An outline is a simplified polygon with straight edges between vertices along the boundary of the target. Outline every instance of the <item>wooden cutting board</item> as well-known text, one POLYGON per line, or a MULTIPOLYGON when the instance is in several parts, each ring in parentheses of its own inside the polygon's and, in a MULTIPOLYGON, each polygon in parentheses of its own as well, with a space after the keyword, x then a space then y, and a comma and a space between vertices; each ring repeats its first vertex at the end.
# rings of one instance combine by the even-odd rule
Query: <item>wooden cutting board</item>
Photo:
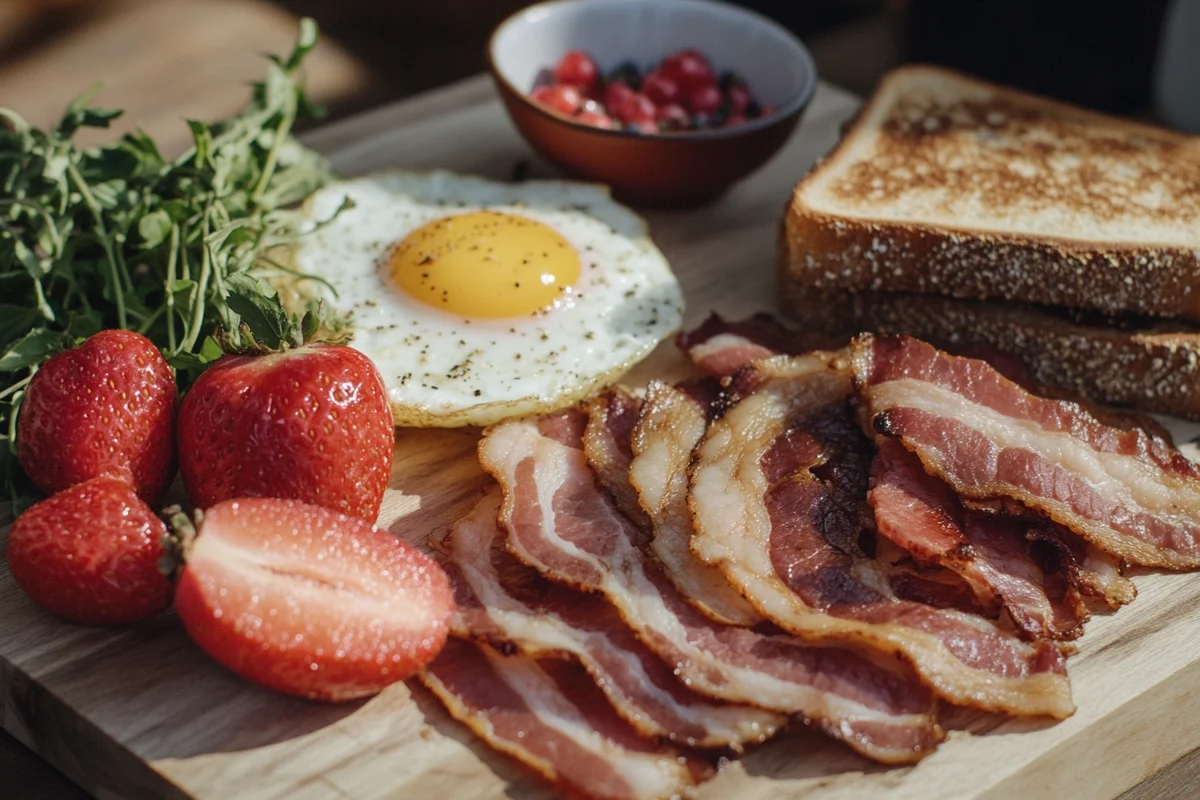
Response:
MULTIPOLYGON (((436 798, 440 800, 553 797, 543 783, 484 747, 419 686, 397 686, 368 701, 344 705, 317 704, 262 691, 225 672, 189 642, 172 616, 127 631, 85 628, 58 621, 33 606, 0 567, 0 692, 3 727, 98 797, 291 798, 436 798)), ((701 798, 1005 798, 1107 798, 1137 784, 1200 745, 1200 576, 1149 574, 1135 579, 1141 596, 1124 611, 1092 620, 1069 667, 1079 712, 1060 724, 965 715, 941 750, 913 768, 885 769, 867 762, 841 746, 803 730, 760 747, 702 788, 701 798)), ((692 325, 714 308, 731 317, 774 308, 773 265, 777 221, 792 184, 836 140, 839 127, 858 105, 854 97, 822 85, 794 139, 772 163, 717 204, 694 212, 650 213, 651 231, 684 284, 692 325)), ((387 167, 448 168, 506 179, 530 154, 506 118, 486 79, 480 78, 327 128, 308 137, 346 175, 387 167)), ((380 525, 415 543, 437 534, 479 494, 486 481, 473 459, 477 432, 400 430, 394 472, 380 525)), ((636 386, 652 375, 674 378, 686 367, 670 346, 664 346, 628 379, 636 386)), ((1181 442, 1197 435, 1200 425, 1170 424, 1181 442)), ((1172 773, 1171 783, 1181 788, 1197 784, 1189 769, 1172 773)), ((535 162, 533 175, 554 174, 535 162)))

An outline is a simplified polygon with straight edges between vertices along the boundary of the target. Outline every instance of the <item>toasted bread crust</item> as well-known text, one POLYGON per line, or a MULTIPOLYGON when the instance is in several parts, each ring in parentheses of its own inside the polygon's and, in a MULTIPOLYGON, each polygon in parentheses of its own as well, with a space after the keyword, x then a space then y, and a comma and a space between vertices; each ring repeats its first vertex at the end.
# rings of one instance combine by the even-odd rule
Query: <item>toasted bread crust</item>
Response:
POLYGON ((889 334, 909 334, 952 349, 972 344, 995 347, 1020 357, 1038 382, 1063 388, 1097 402, 1123 405, 1200 421, 1200 327, 1165 321, 1150 328, 1135 330, 1075 320, 1036 305, 990 301, 970 301, 937 296, 881 292, 824 291, 800 283, 785 274, 780 286, 782 310, 805 330, 849 336, 866 331, 889 334))
POLYGON ((1200 251, 1171 248, 1150 249, 1087 247, 1078 243, 956 231, 923 226, 841 219, 809 211, 793 202, 786 211, 780 271, 815 288, 831 290, 880 290, 947 295, 964 299, 997 298, 1096 310, 1112 314, 1131 312, 1200 320, 1200 251))
MULTIPOLYGON (((1070 218, 1083 220, 1101 231, 1112 214, 1120 215, 1125 227, 1167 218, 1188 230, 1198 202, 1191 176, 1200 173, 1200 139, 1099 115, 928 67, 906 67, 891 74, 836 148, 799 183, 785 212, 780 268, 812 288, 936 293, 967 299, 1001 298, 1119 313, 1127 311, 1200 320, 1200 243, 1164 244, 1083 236, 1076 229, 1059 236, 996 227, 1014 207, 1019 215, 1047 207, 1050 216, 1071 209, 1070 218), (1000 150, 959 135, 950 146, 914 123, 909 130, 879 132, 871 111, 874 103, 886 104, 907 85, 933 74, 962 84, 964 92, 995 92, 1004 122, 999 129, 988 125, 989 113, 976 109, 957 117, 958 133, 979 131, 979 138, 1007 136, 1011 146, 1000 150), (1079 141, 1062 132, 1062 138, 1084 149, 1067 154, 1077 160, 1099 157, 1104 165, 1135 159, 1142 183, 1131 183, 1119 197, 1107 183, 1097 184, 1112 194, 1088 193, 1094 178, 1084 168, 1059 174, 1043 163, 1049 159, 1028 131, 1054 138, 1057 114, 1077 125, 1081 118, 1105 133, 1103 141, 1079 141), (947 194, 939 222, 897 220, 878 213, 891 202, 906 204, 912 197, 906 187, 928 184, 947 194), (848 186, 859 186, 861 209, 850 199, 830 210, 812 205, 812 196, 823 197, 817 186, 836 186, 843 200, 848 186), (969 213, 957 220, 954 205, 981 201, 998 210, 987 226, 972 227, 969 213), (882 144, 869 151, 895 164, 878 165, 851 154, 857 138, 877 136, 882 144), (1159 208, 1142 210, 1142 195, 1156 188, 1166 194, 1159 208), (952 157, 962 162, 955 170, 943 169, 938 163, 952 157), (1153 187, 1154 174, 1178 171, 1153 187), (1027 110, 1029 119, 1019 120, 1016 110, 1027 110), (1011 156, 1014 170, 1003 168, 1011 156), (1126 145, 1129 154, 1113 154, 1126 145), (1033 170, 1024 176, 1017 167, 1033 170)), ((936 105, 930 119, 949 108, 936 105)), ((939 120, 935 129, 945 133, 948 124, 939 120)))

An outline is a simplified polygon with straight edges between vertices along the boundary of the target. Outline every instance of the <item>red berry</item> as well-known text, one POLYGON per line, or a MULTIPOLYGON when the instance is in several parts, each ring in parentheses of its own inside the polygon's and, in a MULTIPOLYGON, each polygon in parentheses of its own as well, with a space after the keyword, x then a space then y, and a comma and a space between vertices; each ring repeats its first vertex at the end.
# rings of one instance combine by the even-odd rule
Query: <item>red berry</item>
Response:
POLYGON ((688 92, 686 99, 688 107, 693 114, 701 114, 710 115, 715 113, 721 108, 724 99, 719 89, 714 85, 706 85, 695 88, 688 92))
POLYGON ((557 83, 571 85, 588 92, 596 86, 599 76, 599 71, 595 63, 586 52, 578 51, 569 51, 560 60, 553 70, 553 78, 557 83))
POLYGON ((753 98, 747 87, 739 82, 735 81, 730 86, 727 93, 730 107, 730 113, 736 115, 746 114, 749 107, 753 100, 753 98))
POLYGON ((690 123, 690 118, 686 111, 679 104, 670 104, 659 108, 657 116, 657 120, 659 127, 665 130, 677 130, 686 129, 690 123))
POLYGON ((659 126, 656 122, 645 120, 643 120, 630 124, 630 129, 642 134, 656 134, 660 132, 659 126))
POLYGON ((139 497, 130 484, 118 478, 102 476, 80 483, 30 507, 12 524, 7 549, 9 567, 16 582, 37 604, 57 615, 86 624, 120 624, 149 619, 170 606, 171 584, 158 568, 167 527, 139 497))
POLYGON ((655 70, 647 74, 642 84, 642 92, 656 104, 660 106, 677 103, 680 97, 679 84, 655 70))
POLYGON ((286 497, 320 505, 371 521, 376 519, 390 475, 394 444, 394 425, 383 380, 369 358, 347 346, 313 344, 266 356, 223 356, 196 381, 179 408, 178 433, 181 472, 190 498, 201 509, 224 500, 241 497, 286 497))
POLYGON ((615 109, 615 116, 623 123, 630 126, 645 122, 654 122, 656 115, 657 109, 654 103, 643 94, 635 92, 626 98, 622 104, 615 109))
POLYGON ((26 391, 18 421, 18 454, 22 467, 36 486, 49 495, 100 475, 113 475, 131 482, 145 501, 156 504, 174 476, 174 428, 176 388, 173 372, 154 344, 142 335, 126 330, 102 330, 77 347, 55 355, 36 373, 26 391))
POLYGON ((577 115, 576 119, 582 123, 594 127, 605 129, 612 129, 617 126, 612 119, 605 114, 594 111, 584 111, 577 115))
POLYGON ((762 105, 758 115, 758 117, 766 117, 774 113, 775 113, 775 107, 771 105, 762 105))
POLYGON ((605 85, 601 95, 601 101, 605 109, 610 116, 617 116, 617 110, 635 94, 634 90, 624 83, 612 81, 605 85))
POLYGON ((539 87, 531 93, 532 100, 550 109, 568 115, 573 115, 579 108, 583 101, 583 97, 578 88, 568 85, 556 84, 551 86, 539 87))
POLYGON ((712 70, 711 63, 708 58, 701 50, 694 48, 686 48, 675 52, 667 58, 676 60, 685 59, 690 59, 698 62, 711 72, 712 70))
POLYGON ((732 114, 726 118, 723 124, 723 127, 731 127, 743 124, 748 120, 743 114, 732 114))
POLYGON ((695 50, 685 50, 672 55, 665 60, 660 68, 661 73, 677 83, 681 91, 686 93, 702 86, 715 86, 716 78, 706 58, 695 50))
POLYGON ((363 521, 292 500, 246 499, 224 502, 205 511, 191 545, 185 544, 185 562, 176 591, 177 614, 191 638, 214 659, 248 680, 279 691, 316 699, 339 701, 374 694, 390 684, 405 679, 429 662, 444 644, 455 603, 447 576, 437 563, 400 540, 363 521))

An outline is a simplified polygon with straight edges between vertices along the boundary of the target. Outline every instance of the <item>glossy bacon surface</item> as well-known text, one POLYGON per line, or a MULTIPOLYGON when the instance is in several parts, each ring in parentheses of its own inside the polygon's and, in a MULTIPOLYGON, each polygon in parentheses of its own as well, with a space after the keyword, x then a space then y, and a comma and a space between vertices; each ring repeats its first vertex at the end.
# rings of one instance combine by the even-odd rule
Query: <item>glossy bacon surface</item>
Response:
POLYGON ((438 656, 418 677, 442 702, 453 717, 463 723, 495 749, 513 757, 574 794, 604 800, 663 800, 678 796, 713 773, 712 766, 644 738, 614 712, 603 695, 579 665, 556 659, 540 660, 521 655, 504 656, 491 648, 452 637, 438 656))
POLYGON ((913 338, 862 336, 852 345, 855 383, 869 413, 871 428, 882 435, 898 438, 920 457, 926 469, 949 483, 961 497, 981 499, 1008 498, 1050 517, 1101 549, 1131 563, 1177 569, 1200 568, 1200 469, 1162 440, 1148 435, 1142 428, 1121 429, 1105 425, 1076 402, 1040 398, 1008 380, 983 361, 951 356, 913 338))
POLYGON ((668 739, 693 747, 731 747, 738 750, 745 743, 763 741, 786 722, 780 715, 751 707, 713 701, 688 690, 661 658, 640 642, 612 605, 599 595, 584 593, 550 582, 509 554, 504 545, 505 535, 496 522, 501 500, 498 490, 490 494, 454 526, 443 542, 458 609, 453 625, 454 634, 520 649, 525 655, 568 657, 584 666, 621 716, 645 735, 668 739))
POLYGON ((912 762, 928 754, 943 734, 933 718, 933 698, 902 665, 892 662, 879 663, 839 647, 805 644, 789 636, 720 624, 699 613, 675 588, 644 550, 645 536, 620 512, 612 498, 598 486, 581 447, 586 418, 576 410, 534 419, 508 421, 490 429, 480 445, 480 461, 506 489, 501 519, 509 533, 509 548, 522 560, 555 580, 604 594, 643 641, 669 663, 692 689, 722 699, 803 715, 815 726, 869 756, 887 763, 912 762))
POLYGON ((846 642, 903 658, 939 695, 957 704, 1024 715, 1068 716, 1073 710, 1063 656, 1052 643, 1029 645, 977 616, 901 600, 891 593, 885 573, 860 550, 872 443, 863 436, 848 400, 851 388, 849 371, 832 365, 828 357, 809 356, 768 358, 739 373, 733 388, 742 398, 712 424, 694 455, 690 500, 696 534, 691 546, 705 562, 718 566, 760 612, 780 626, 806 638, 846 642))
POLYGON ((868 498, 873 509, 878 532, 922 562, 943 566, 955 572, 970 586, 980 607, 1004 607, 1026 638, 1077 639, 1088 616, 1068 562, 1070 556, 1027 535, 1038 528, 1039 522, 964 509, 948 485, 925 472, 920 460, 895 440, 882 440, 871 468, 872 485, 868 498))
POLYGON ((715 400, 716 392, 699 383, 683 389, 652 381, 642 402, 617 389, 606 392, 588 406, 589 421, 584 439, 587 458, 605 487, 633 522, 649 527, 652 538, 650 547, 667 577, 687 600, 715 621, 749 627, 762 621, 761 616, 732 588, 721 572, 699 561, 690 550, 691 522, 687 506, 687 471, 693 449, 707 426, 708 404, 715 400), (631 514, 626 508, 630 492, 637 509, 631 514))

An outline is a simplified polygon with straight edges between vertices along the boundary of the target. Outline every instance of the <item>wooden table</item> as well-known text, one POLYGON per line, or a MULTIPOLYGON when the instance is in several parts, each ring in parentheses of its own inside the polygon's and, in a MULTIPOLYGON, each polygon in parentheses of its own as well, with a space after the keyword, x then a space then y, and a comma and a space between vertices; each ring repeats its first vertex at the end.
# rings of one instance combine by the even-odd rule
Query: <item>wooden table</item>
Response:
MULTIPOLYGON (((3 727, 36 749, 82 786, 100 796, 299 797, 544 797, 544 788, 452 722, 426 693, 399 685, 365 704, 315 706, 258 690, 223 672, 194 649, 170 618, 137 629, 113 632, 81 628, 52 619, 29 604, 0 569, 0 695, 3 727)), ((1200 581, 1193 576, 1150 575, 1137 579, 1143 596, 1120 614, 1094 619, 1071 666, 1080 708, 1075 717, 1057 725, 992 719, 966 723, 982 735, 955 734, 942 750, 914 769, 883 770, 859 760, 842 747, 810 736, 772 742, 730 768, 703 792, 703 797, 954 797, 1111 797, 1134 785, 1127 798, 1191 797, 1200 778, 1200 755, 1186 756, 1196 745, 1200 698, 1200 581)), ((652 231, 696 303, 688 321, 704 315, 709 302, 732 316, 770 307, 773 283, 769 274, 776 219, 789 185, 836 140, 840 125, 858 105, 854 97, 823 84, 795 138, 776 160, 719 203, 699 211, 650 214, 652 231)), ((530 154, 504 117, 487 79, 479 78, 333 125, 307 137, 347 174, 395 166, 418 169, 440 166, 502 178, 530 154)), ((398 533, 428 532, 471 498, 479 483, 470 432, 400 431, 397 469, 403 491, 390 490, 380 524, 398 533)), ((676 357, 665 347, 650 363, 658 370, 676 357)), ((534 175, 552 173, 535 160, 534 175)))

